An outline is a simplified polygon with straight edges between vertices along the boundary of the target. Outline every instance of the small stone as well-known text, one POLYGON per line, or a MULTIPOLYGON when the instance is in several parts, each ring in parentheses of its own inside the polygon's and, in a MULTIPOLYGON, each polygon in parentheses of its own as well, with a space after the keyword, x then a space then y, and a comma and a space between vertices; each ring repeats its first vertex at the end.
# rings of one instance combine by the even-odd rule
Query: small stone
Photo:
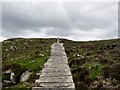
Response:
POLYGON ((77 54, 78 57, 81 55, 77 54))
POLYGON ((14 47, 15 46, 11 46, 10 49, 13 49, 14 47))
POLYGON ((11 69, 7 70, 8 71, 3 72, 3 74, 7 74, 11 73, 11 69))
POLYGON ((21 82, 23 82, 27 81, 29 77, 31 74, 30 72, 26 71, 27 72, 23 73, 20 79, 21 82))
POLYGON ((31 62, 34 63, 36 61, 34 60, 31 62))
POLYGON ((38 55, 43 57, 44 55, 45 54, 40 54, 38 55))
POLYGON ((36 75, 41 75, 41 73, 37 73, 36 75))
POLYGON ((5 50, 8 51, 8 49, 5 50))
POLYGON ((12 72, 11 71, 10 80, 14 85, 15 83, 15 79, 14 78, 15 74, 12 72))

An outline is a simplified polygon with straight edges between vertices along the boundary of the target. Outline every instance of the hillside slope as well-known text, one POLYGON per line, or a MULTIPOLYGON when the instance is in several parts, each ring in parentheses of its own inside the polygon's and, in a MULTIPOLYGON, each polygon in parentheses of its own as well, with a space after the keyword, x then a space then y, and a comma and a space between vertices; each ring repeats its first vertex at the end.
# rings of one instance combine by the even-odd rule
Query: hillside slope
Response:
MULTIPOLYGON (((68 57, 69 66, 70 66, 73 77, 76 87, 77 90, 78 90, 81 88, 100 88, 116 88, 120 87, 120 43, 120 39, 105 40, 97 41, 81 42, 77 42, 69 40, 64 39, 60 39, 60 42, 64 43, 65 50, 68 57)), ((33 38, 27 39, 20 38, 16 38, 14 39, 9 39, 2 42, 2 52, 3 72, 11 68, 16 68, 16 67, 18 64, 20 68, 21 66, 21 71, 27 70, 30 72, 34 72, 33 77, 32 75, 31 78, 28 82, 30 84, 26 86, 31 86, 31 81, 33 84, 35 79, 37 78, 33 78, 34 74, 35 74, 40 71, 43 67, 44 63, 46 62, 50 55, 50 47, 52 43, 56 42, 56 39, 31 39, 33 38)), ((21 83, 17 83, 17 85, 11 87, 22 87, 21 83)), ((4 75, 3 82, 5 78, 6 80, 6 78, 4 75)), ((18 69, 14 70, 12 71, 17 71, 18 69)))
POLYGON ((71 69, 71 70, 74 80, 77 90, 81 89, 81 88, 85 89, 83 88, 117 88, 119 87, 120 89, 120 39, 114 39, 112 40, 104 40, 98 41, 80 42, 76 42, 63 40, 62 42, 64 43, 65 49, 68 57, 69 65, 71 69))
MULTIPOLYGON (((37 69, 36 65, 34 68, 34 63, 39 66, 39 61, 36 60, 40 58, 41 58, 42 61, 42 59, 46 60, 48 59, 50 52, 50 47, 53 42, 55 42, 55 39, 31 39, 33 38, 29 39, 18 38, 14 39, 10 39, 6 40, 2 43, 2 55, 3 65, 7 65, 7 64, 18 63, 27 68, 28 69, 30 69, 30 71, 33 70, 37 69), (31 61, 33 60, 33 64, 31 61), (35 58, 36 61, 34 61, 35 58)), ((3 66, 3 70, 5 69, 4 66, 3 66)))
MULTIPOLYGON (((19 88, 32 87, 34 85, 35 79, 39 78, 39 74, 37 77, 37 75, 35 75, 41 71, 43 67, 45 62, 46 62, 50 55, 50 48, 51 44, 55 42, 57 40, 50 38, 52 39, 44 39, 32 38, 28 39, 20 38, 11 38, 13 39, 9 39, 2 42, 2 71, 3 73, 9 70, 10 70, 15 73, 15 82, 17 83, 13 84, 13 83, 9 85, 3 85, 3 87, 9 86, 15 88, 19 88), (20 78, 23 72, 24 74, 25 70, 26 71, 32 72, 32 74, 27 82, 28 83, 23 83, 25 82, 20 83, 20 78)), ((10 75, 6 75, 6 74, 1 77, 3 77, 2 80, 4 83, 4 79, 5 80, 9 81, 10 79, 10 75)))

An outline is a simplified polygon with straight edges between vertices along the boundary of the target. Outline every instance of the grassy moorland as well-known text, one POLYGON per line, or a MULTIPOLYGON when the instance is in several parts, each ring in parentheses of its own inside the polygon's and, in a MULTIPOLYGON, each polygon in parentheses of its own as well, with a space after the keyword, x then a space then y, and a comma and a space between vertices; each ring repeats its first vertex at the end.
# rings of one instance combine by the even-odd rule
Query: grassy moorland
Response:
POLYGON ((9 39, 3 42, 2 47, 3 48, 2 53, 3 66, 3 70, 7 68, 6 66, 5 68, 5 66, 13 64, 19 64, 23 67, 29 70, 30 71, 36 71, 43 67, 44 62, 46 62, 46 61, 49 57, 50 51, 50 47, 53 42, 55 42, 55 39, 50 39, 52 40, 46 39, 25 39, 20 38, 16 39, 9 39))
MULTIPOLYGON (((42 39, 32 38, 28 39, 18 38, 12 38, 14 39, 9 39, 2 42, 2 70, 3 72, 9 69, 10 69, 15 73, 17 78, 16 77, 16 82, 18 82, 14 85, 10 85, 10 87, 15 88, 19 88, 32 87, 35 81, 35 79, 39 78, 40 77, 35 74, 39 73, 42 69, 43 67, 45 62, 46 62, 50 55, 50 48, 51 44, 55 42, 55 39, 42 39), (29 79, 28 82, 23 83, 25 82, 20 83, 20 77, 23 72, 27 71, 32 72, 32 74, 29 79)), ((3 75, 2 81, 8 79, 6 80, 10 80, 8 78, 10 77, 3 75)))
POLYGON ((65 48, 68 58, 69 66, 70 66, 73 77, 76 87, 77 90, 78 90, 86 88, 120 88, 120 39, 113 39, 111 40, 106 40, 96 41, 82 42, 78 42, 62 40, 62 41, 64 44, 65 48))
MULTIPOLYGON (((76 90, 78 90, 86 88, 116 88, 120 87, 120 39, 105 40, 97 41, 77 42, 69 40, 63 39, 61 39, 60 42, 64 43, 65 50, 68 57, 69 66, 70 66, 74 81, 75 82, 76 90)), ((56 39, 39 39, 35 38, 27 39, 20 38, 17 38, 13 39, 9 39, 2 42, 2 62, 3 62, 2 66, 3 72, 9 69, 13 69, 11 70, 16 73, 16 77, 17 76, 21 75, 24 71, 29 70, 27 71, 32 72, 32 74, 27 82, 24 82, 20 83, 18 77, 16 85, 12 85, 9 87, 16 88, 32 87, 35 80, 37 78, 36 73, 40 72, 40 71, 43 67, 44 63, 46 62, 50 55, 50 47, 52 43, 56 42, 56 39)), ((2 80, 4 80, 9 77, 3 76, 2 80)))

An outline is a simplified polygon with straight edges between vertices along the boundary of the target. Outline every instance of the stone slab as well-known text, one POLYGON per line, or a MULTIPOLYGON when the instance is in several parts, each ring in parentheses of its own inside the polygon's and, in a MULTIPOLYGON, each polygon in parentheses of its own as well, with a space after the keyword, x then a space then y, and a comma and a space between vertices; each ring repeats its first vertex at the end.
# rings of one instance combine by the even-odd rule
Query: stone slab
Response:
POLYGON ((36 83, 37 87, 33 87, 32 90, 67 90, 65 89, 70 90, 75 90, 75 86, 73 80, 70 70, 69 65, 68 67, 68 62, 66 54, 64 50, 63 43, 54 43, 53 45, 52 43, 51 50, 51 55, 48 60, 44 65, 44 69, 43 67, 42 72, 39 79, 37 79, 35 83, 36 83))
POLYGON ((63 87, 59 88, 50 88, 38 87, 33 87, 32 90, 75 90, 75 88, 61 88, 63 87))
POLYGON ((73 83, 65 83, 61 82, 63 83, 40 83, 40 87, 51 88, 55 87, 58 88, 74 88, 75 87, 73 83))
POLYGON ((43 83, 47 82, 48 83, 49 82, 50 83, 54 82, 52 83, 58 83, 56 82, 61 83, 59 82, 63 83, 67 82, 65 83, 69 82, 67 83, 73 83, 72 77, 71 76, 67 76, 65 77, 41 77, 35 82, 39 82, 42 83, 43 81, 43 83))

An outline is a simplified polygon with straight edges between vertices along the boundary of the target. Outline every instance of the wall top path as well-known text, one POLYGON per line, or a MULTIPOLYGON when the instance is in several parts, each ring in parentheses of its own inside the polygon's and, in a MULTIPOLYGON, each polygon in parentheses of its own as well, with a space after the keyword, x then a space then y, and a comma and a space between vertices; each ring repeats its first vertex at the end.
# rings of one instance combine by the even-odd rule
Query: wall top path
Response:
POLYGON ((44 65, 44 69, 43 67, 42 72, 39 78, 40 79, 37 79, 35 83, 37 86, 32 88, 32 90, 75 90, 75 86, 73 80, 70 70, 69 65, 68 67, 68 62, 67 58, 63 45, 63 43, 59 43, 57 40, 57 43, 53 43, 51 46, 51 54, 47 62, 44 65))

